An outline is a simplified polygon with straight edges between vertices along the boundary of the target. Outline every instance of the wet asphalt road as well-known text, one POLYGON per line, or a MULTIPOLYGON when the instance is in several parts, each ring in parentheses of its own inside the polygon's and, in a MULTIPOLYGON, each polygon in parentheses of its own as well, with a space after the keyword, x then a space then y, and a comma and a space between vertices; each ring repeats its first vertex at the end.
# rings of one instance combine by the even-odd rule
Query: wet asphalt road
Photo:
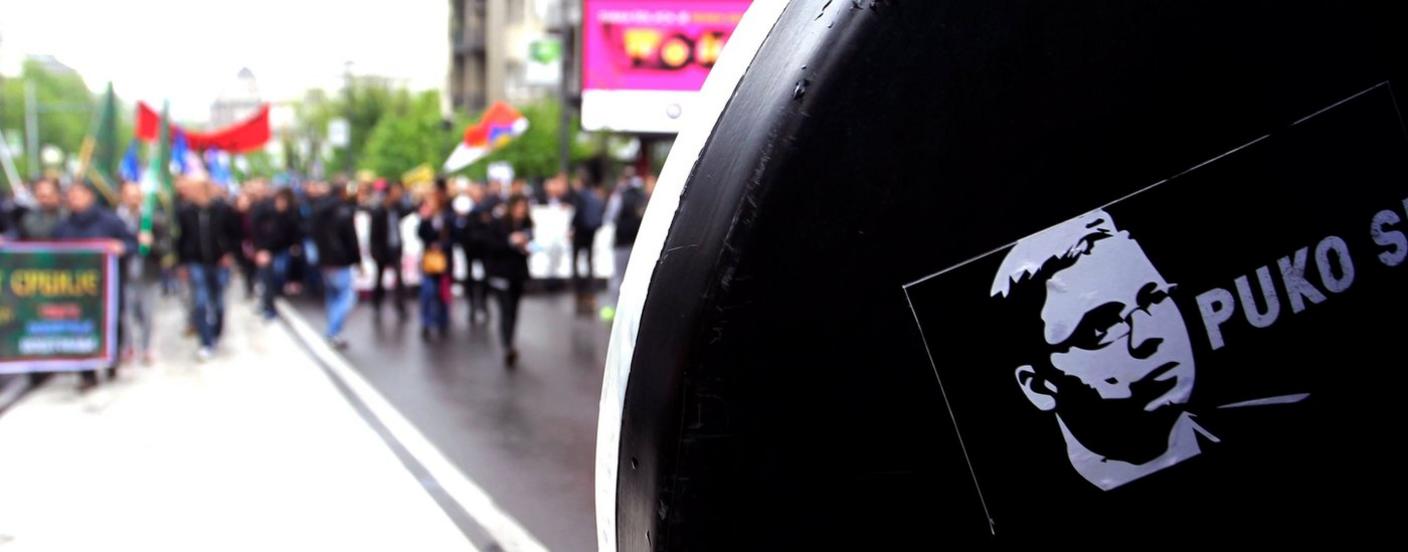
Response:
MULTIPOLYGON (((593 550, 594 544, 593 488, 596 418, 609 326, 595 317, 578 317, 571 293, 527 295, 521 307, 518 346, 521 355, 517 369, 505 370, 499 343, 496 312, 491 302, 490 323, 469 326, 463 300, 453 305, 450 338, 442 342, 422 342, 414 300, 407 300, 409 318, 401 323, 389 307, 378 324, 368 303, 361 303, 348 322, 344 333, 352 345, 342 354, 466 475, 483 487, 499 505, 553 551, 593 550)), ((320 304, 307 300, 293 301, 308 321, 322 329, 325 318, 320 304)))

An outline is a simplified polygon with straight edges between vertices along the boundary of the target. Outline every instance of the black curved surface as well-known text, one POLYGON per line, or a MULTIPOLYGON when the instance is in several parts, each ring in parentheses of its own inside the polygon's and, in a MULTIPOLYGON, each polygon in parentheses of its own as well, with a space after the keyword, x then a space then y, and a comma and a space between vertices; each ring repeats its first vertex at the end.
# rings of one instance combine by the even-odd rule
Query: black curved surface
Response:
MULTIPOLYGON (((829 548, 852 545, 881 549, 1042 539, 1078 544, 1096 538, 1108 544, 1204 538, 1229 532, 1279 540, 1293 533, 1373 534, 1388 531, 1395 507, 1370 505, 1371 492, 1402 491, 1402 478, 1344 485, 1322 505, 1300 510, 1295 480, 1272 486, 1171 488, 1168 500, 1102 505, 1102 497, 1033 486, 1026 509, 1049 509, 1049 515, 1008 526, 997 512, 989 527, 902 286, 1186 170, 1375 84, 1407 81, 1401 9, 1387 2, 1208 2, 870 1, 792 2, 766 41, 718 123, 686 186, 645 301, 623 412, 616 527, 619 550, 707 550, 829 548)), ((1302 475, 1318 493, 1353 475, 1310 471, 1302 475)), ((1365 421, 1364 436, 1401 427, 1401 416, 1365 421)), ((1378 304, 1408 306, 1401 292, 1378 304)), ((1247 272, 1265 260, 1247 259, 1247 272)), ((1377 444, 1359 453, 1385 453, 1377 444)))

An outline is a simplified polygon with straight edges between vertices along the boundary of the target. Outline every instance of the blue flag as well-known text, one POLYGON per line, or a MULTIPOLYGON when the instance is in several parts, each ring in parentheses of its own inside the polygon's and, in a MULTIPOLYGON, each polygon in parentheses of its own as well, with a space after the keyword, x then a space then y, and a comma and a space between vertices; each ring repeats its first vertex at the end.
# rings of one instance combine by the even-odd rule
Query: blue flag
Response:
POLYGON ((216 149, 211 149, 206 151, 205 156, 205 163, 208 168, 210 178, 212 182, 229 190, 233 180, 228 161, 228 155, 216 149))
POLYGON ((172 146, 171 156, 174 170, 177 175, 185 175, 191 168, 188 163, 187 157, 189 152, 187 141, 183 133, 175 131, 172 146))
POLYGON ((119 176, 125 182, 139 182, 141 179, 141 170, 140 161, 138 155, 138 145, 137 140, 133 140, 129 145, 125 154, 121 161, 119 168, 119 176))

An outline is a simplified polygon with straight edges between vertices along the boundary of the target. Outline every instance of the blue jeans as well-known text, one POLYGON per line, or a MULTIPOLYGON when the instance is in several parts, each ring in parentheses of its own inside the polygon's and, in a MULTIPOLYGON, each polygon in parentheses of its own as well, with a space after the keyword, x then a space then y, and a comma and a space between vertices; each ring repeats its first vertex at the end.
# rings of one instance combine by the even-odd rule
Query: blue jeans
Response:
POLYGON ((260 280, 264 286, 261 299, 261 309, 266 318, 271 319, 275 316, 274 299, 280 296, 286 277, 290 256, 288 251, 272 253, 269 265, 260 268, 260 280))
POLYGON ((307 293, 313 296, 319 293, 325 293, 323 286, 323 278, 320 272, 319 265, 319 253, 315 242, 311 239, 305 239, 303 245, 303 284, 307 293))
POLYGON ((347 318, 356 305, 357 298, 353 283, 353 269, 350 267, 322 268, 327 318, 329 322, 327 337, 334 338, 340 335, 347 318))
POLYGON ((223 293, 229 279, 228 269, 215 265, 193 263, 186 265, 191 284, 194 306, 193 316, 202 347, 215 347, 223 331, 224 303, 223 293))
POLYGON ((448 327, 448 319, 447 306, 442 298, 440 288, 442 276, 423 276, 420 284, 419 297, 420 314, 423 327, 427 329, 438 329, 443 330, 448 327))

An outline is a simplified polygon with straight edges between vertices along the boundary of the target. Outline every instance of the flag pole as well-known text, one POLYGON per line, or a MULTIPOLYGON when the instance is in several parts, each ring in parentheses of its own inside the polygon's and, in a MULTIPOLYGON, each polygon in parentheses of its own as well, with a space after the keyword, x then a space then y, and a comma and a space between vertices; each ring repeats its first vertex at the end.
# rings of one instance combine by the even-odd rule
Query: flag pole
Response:
MULTIPOLYGON (((153 151, 149 157, 148 166, 143 177, 144 198, 139 226, 139 231, 148 235, 153 231, 153 217, 159 201, 164 209, 170 211, 169 185, 165 183, 170 179, 169 156, 168 150, 170 137, 168 114, 169 104, 164 102, 157 140, 153 144, 153 151)), ((144 255, 150 252, 150 246, 141 243, 138 250, 144 255)), ((173 226, 172 230, 173 238, 176 230, 173 226)))
MULTIPOLYGON (((80 147, 79 160, 79 167, 74 176, 80 179, 79 185, 83 185, 82 181, 90 174, 98 172, 93 170, 90 162, 96 145, 95 139, 91 135, 85 137, 80 147)), ((93 181, 96 189, 100 192, 109 205, 117 205, 115 195, 104 179, 101 177, 93 181)))
POLYGON ((13 161, 12 155, 2 129, 0 131, 0 163, 3 167, 9 187, 14 197, 18 199, 23 199, 31 197, 29 191, 20 177, 16 167, 13 161))

